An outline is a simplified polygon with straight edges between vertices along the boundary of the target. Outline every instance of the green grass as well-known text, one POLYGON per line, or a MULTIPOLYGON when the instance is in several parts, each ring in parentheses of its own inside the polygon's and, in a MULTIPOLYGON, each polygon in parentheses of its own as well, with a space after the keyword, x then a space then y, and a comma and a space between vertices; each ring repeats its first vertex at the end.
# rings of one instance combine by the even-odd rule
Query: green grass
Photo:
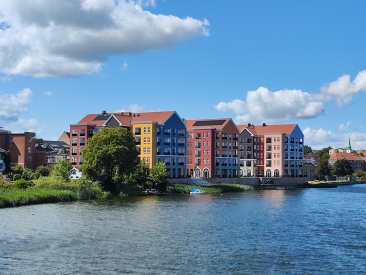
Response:
POLYGON ((77 200, 77 196, 74 192, 67 190, 42 189, 36 188, 28 188, 26 189, 0 189, 0 208, 7 207, 11 207, 32 204, 48 203, 66 201, 70 201, 77 200))
POLYGON ((101 189, 98 183, 94 183, 83 180, 65 182, 49 177, 42 177, 37 180, 34 180, 32 186, 24 189, 18 188, 16 184, 12 183, 0 183, 0 208, 5 207, 21 206, 22 205, 46 203, 80 200, 96 199, 105 196, 105 194, 101 189))
POLYGON ((253 186, 234 184, 219 184, 212 186, 198 186, 183 184, 175 184, 167 187, 167 191, 170 193, 179 194, 189 194, 192 190, 194 188, 198 188, 206 192, 207 193, 214 193, 235 192, 240 192, 253 190, 253 186))

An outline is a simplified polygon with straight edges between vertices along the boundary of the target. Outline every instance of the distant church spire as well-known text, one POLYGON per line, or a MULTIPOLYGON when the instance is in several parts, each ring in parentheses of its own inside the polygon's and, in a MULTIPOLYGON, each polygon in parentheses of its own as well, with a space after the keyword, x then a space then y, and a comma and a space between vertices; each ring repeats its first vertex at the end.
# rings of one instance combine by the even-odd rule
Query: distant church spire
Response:
POLYGON ((346 146, 347 153, 349 150, 349 153, 352 151, 350 139, 350 135, 349 137, 349 142, 347 148, 346 146))

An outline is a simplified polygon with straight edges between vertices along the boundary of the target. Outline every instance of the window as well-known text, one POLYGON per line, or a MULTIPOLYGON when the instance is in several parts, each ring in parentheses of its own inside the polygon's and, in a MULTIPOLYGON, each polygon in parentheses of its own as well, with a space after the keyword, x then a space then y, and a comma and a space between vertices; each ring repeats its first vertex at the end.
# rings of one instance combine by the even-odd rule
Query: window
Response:
POLYGON ((210 136, 209 132, 207 132, 207 138, 211 137, 210 136))
POLYGON ((9 136, 9 142, 12 143, 13 143, 13 136, 9 136))
POLYGON ((206 132, 204 132, 203 135, 204 138, 206 138, 206 132))
POLYGON ((150 133, 150 127, 147 127, 147 133, 150 133))
POLYGON ((150 137, 147 138, 147 143, 151 144, 150 143, 150 137))
POLYGON ((208 157, 210 154, 208 150, 207 151, 206 153, 208 157))
POLYGON ((143 153, 146 154, 146 147, 143 147, 143 153))
POLYGON ((144 144, 146 144, 146 137, 143 138, 144 144))
POLYGON ((143 130, 144 133, 146 133, 146 127, 144 127, 143 130))
POLYGON ((147 147, 147 153, 150 153, 150 147, 147 147))
POLYGON ((28 161, 32 161, 32 157, 30 156, 28 156, 28 161))
POLYGON ((31 153, 31 146, 28 146, 28 153, 31 153))
POLYGON ((203 145, 203 147, 206 147, 206 142, 204 140, 203 145))
POLYGON ((203 151, 203 155, 206 155, 206 151, 204 149, 203 151))
POLYGON ((207 144, 207 148, 208 147, 210 146, 210 142, 208 140, 206 144, 207 144))
POLYGON ((274 137, 274 142, 276 142, 276 137, 274 137))
POLYGON ((150 157, 147 157, 147 162, 149 165, 150 161, 150 157))
POLYGON ((277 149, 279 150, 280 149, 280 145, 277 145, 277 149))

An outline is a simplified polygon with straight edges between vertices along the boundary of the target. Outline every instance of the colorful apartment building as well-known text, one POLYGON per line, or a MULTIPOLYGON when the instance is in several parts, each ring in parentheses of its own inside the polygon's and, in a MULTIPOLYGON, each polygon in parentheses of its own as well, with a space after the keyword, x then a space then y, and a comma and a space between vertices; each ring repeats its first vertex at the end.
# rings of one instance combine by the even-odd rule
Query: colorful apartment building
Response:
POLYGON ((298 125, 294 124, 268 125, 264 124, 257 126, 252 124, 244 125, 238 125, 240 132, 239 136, 240 140, 239 146, 240 172, 240 176, 251 176, 255 175, 269 177, 278 177, 282 176, 299 177, 304 177, 303 164, 303 152, 304 136, 298 125))
POLYGON ((82 150, 87 146, 87 140, 103 127, 115 128, 118 127, 123 127, 130 131, 134 135, 136 142, 136 147, 139 153, 139 157, 144 160, 151 167, 157 162, 164 162, 171 178, 186 177, 186 158, 185 154, 186 150, 185 142, 186 138, 186 127, 184 122, 175 111, 149 112, 134 113, 128 112, 121 112, 107 113, 104 111, 100 114, 89 114, 76 124, 70 124, 71 143, 70 148, 70 160, 74 168, 77 167, 84 161, 81 155, 82 150))
POLYGON ((229 118, 223 118, 221 119, 212 119, 186 120, 187 130, 187 174, 193 177, 202 177, 206 178, 213 177, 239 177, 238 142, 239 130, 233 121, 229 118))

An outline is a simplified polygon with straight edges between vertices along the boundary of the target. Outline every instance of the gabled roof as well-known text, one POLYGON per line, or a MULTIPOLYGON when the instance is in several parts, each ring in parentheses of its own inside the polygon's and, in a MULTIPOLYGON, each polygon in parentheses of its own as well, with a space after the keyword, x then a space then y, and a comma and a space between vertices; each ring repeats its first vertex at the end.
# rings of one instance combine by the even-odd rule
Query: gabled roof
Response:
POLYGON ((125 112, 117 112, 102 114, 101 113, 97 114, 90 114, 86 115, 86 116, 76 124, 92 124, 98 126, 103 126, 106 121, 113 115, 122 125, 131 125, 134 123, 152 121, 156 122, 160 124, 164 123, 169 117, 173 115, 175 111, 160 111, 156 112, 141 112, 137 113, 125 112))
POLYGON ((153 121, 159 123, 157 124, 161 124, 165 122, 169 117, 173 115, 175 111, 160 111, 156 112, 150 112, 134 113, 132 116, 132 123, 143 122, 153 121))
POLYGON ((352 153, 335 153, 330 156, 329 160, 338 160, 345 159, 350 161, 354 160, 355 161, 361 161, 362 159, 354 154, 352 153))
POLYGON ((51 147, 55 149, 62 148, 69 148, 70 146, 66 143, 62 141, 51 141, 45 140, 44 142, 51 146, 51 147))
POLYGON ((360 150, 358 151, 361 156, 366 157, 366 150, 360 150))
POLYGON ((262 125, 254 126, 256 131, 257 135, 262 135, 270 133, 284 133, 285 135, 289 135, 293 131, 297 124, 277 124, 273 125, 268 125, 264 126, 262 125))
POLYGON ((203 119, 185 120, 188 132, 194 129, 211 129, 222 130, 231 119, 229 118, 217 118, 213 119, 203 119), (209 126, 210 122, 214 123, 211 126, 210 124, 209 126), (203 122, 205 122, 208 124, 206 125, 201 125, 206 123, 203 122))
POLYGON ((259 125, 250 125, 252 126, 244 125, 238 125, 238 127, 241 133, 246 127, 253 135, 263 135, 271 133, 284 133, 285 135, 289 135, 293 131, 297 124, 276 124, 272 125, 265 125, 267 126, 259 125))

